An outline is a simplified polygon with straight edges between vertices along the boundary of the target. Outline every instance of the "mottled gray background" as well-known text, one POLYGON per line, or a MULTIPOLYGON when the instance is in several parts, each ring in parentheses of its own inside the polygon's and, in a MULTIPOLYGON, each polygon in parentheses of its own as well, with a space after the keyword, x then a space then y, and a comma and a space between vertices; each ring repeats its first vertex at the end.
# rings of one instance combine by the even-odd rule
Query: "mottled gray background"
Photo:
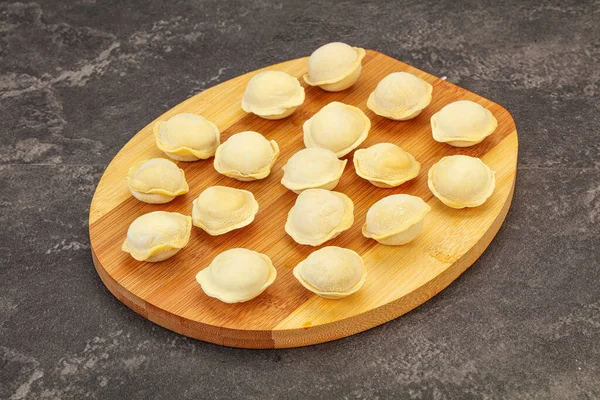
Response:
POLYGON ((89 0, 76 2, 42 1, 27 3, 2 1, 0 12, 0 399, 92 398, 103 399, 211 398, 370 398, 461 399, 478 398, 600 399, 600 104, 600 3, 596 1, 474 1, 340 2, 112 1, 89 0), (88 208, 96 183, 110 160, 132 135, 157 116, 197 92, 258 67, 307 55, 319 45, 336 40, 381 51, 505 105, 513 113, 521 137, 516 197, 503 229, 479 261, 441 294, 404 317, 353 337, 308 348, 268 351, 236 350, 191 340, 152 324, 123 306, 106 290, 93 269, 88 240, 88 208))

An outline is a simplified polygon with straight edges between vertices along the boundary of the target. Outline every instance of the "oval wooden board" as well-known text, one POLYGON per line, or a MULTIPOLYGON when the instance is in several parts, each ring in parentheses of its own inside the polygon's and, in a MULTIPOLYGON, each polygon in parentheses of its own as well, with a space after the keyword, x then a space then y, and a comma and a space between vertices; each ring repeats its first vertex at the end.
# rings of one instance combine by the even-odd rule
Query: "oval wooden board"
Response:
MULTIPOLYGON (((246 84, 259 70, 238 77, 198 94, 175 107, 156 120, 163 120, 182 112, 201 114, 215 123, 222 132, 222 141, 239 131, 254 130, 278 142, 282 152, 269 178, 253 182, 240 182, 220 175, 213 169, 213 160, 179 164, 185 171, 191 192, 165 205, 149 205, 135 200, 130 194, 124 180, 128 168, 134 160, 165 156, 155 146, 151 123, 134 136, 114 158, 99 182, 90 209, 90 236, 93 258, 98 274, 111 292, 131 309, 153 322, 186 336, 227 346, 251 348, 272 348, 295 347, 325 342, 354 334, 396 318, 423 303, 445 288, 480 256, 498 231, 509 209, 515 181, 518 143, 514 120, 504 108, 484 98, 375 51, 367 51, 360 80, 350 89, 337 94, 306 86, 306 101, 291 117, 278 121, 268 121, 243 112, 239 104, 246 84), (296 244, 283 230, 286 217, 297 196, 281 185, 282 167, 292 154, 303 148, 302 123, 332 100, 360 107, 372 121, 372 128, 363 148, 379 142, 394 142, 413 154, 422 163, 422 170, 415 180, 393 189, 376 188, 356 175, 349 155, 349 162, 336 190, 348 194, 355 204, 355 223, 349 230, 326 244, 350 248, 363 256, 368 272, 366 283, 358 293, 340 300, 323 299, 304 289, 292 275, 292 268, 316 248, 296 244), (120 249, 129 225, 136 217, 153 210, 169 210, 190 215, 192 200, 210 185, 225 185, 252 191, 261 206, 254 224, 223 236, 213 237, 194 227, 188 246, 171 259, 157 264, 136 261, 120 249), (243 247, 267 254, 279 271, 275 283, 260 296, 246 303, 229 305, 205 295, 195 280, 196 273, 207 266, 218 253, 233 247, 243 247), (441 156, 463 154, 479 157, 496 172, 497 187, 491 198, 480 208, 458 210, 446 207, 431 194, 427 187, 427 171, 441 156), (376 201, 395 192, 421 196, 432 208, 422 233, 410 244, 399 247, 384 246, 362 237, 361 230, 367 209, 376 201), (462 149, 435 142, 431 136, 429 117, 448 103, 460 99, 473 100, 490 109, 499 121, 498 129, 480 145, 462 149), (417 118, 403 123, 380 118, 365 107, 368 96, 383 77, 394 71, 408 71, 433 84, 433 101, 417 118)), ((268 67, 300 78, 307 70, 307 57, 268 67)))

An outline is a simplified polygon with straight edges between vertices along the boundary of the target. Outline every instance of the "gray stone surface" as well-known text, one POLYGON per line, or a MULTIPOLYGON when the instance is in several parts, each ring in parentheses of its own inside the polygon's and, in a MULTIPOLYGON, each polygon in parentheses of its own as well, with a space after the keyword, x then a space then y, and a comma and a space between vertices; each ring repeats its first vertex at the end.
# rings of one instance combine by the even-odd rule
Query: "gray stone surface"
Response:
POLYGON ((86 0, 75 2, 42 1, 26 3, 0 2, 0 332, 0 399, 85 398, 114 399, 207 398, 447 398, 600 399, 600 3, 596 1, 405 1, 365 2, 217 1, 187 2, 86 0), (514 115, 520 134, 519 169, 515 199, 503 229, 479 261, 445 291, 404 317, 350 338, 302 349, 259 351, 231 349, 187 339, 144 320, 114 299, 95 274, 90 256, 87 228, 88 208, 95 185, 114 154, 150 120, 198 91, 258 67, 306 55, 321 44, 335 39, 378 50, 449 80, 506 106, 514 115))

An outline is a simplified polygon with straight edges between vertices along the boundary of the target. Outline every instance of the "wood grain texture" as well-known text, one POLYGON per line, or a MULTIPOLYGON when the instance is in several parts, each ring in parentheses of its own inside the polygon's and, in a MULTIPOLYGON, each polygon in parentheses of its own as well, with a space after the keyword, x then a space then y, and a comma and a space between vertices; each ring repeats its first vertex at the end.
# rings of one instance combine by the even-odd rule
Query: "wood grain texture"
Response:
MULTIPOLYGON (((151 205, 139 202, 130 195, 124 179, 129 167, 134 160, 166 156, 156 148, 151 123, 134 136, 113 159, 99 182, 90 209, 90 237, 94 263, 101 279, 115 296, 134 311, 157 324, 190 337, 227 346, 253 348, 298 347, 337 339, 371 328, 404 314, 436 295, 476 261, 497 233, 509 209, 515 183, 518 143, 514 120, 504 108, 484 98, 375 51, 367 51, 360 80, 351 88, 337 94, 306 86, 306 101, 291 117, 278 121, 267 121, 243 112, 239 104, 248 80, 261 70, 251 72, 200 93, 178 105, 157 119, 162 121, 182 111, 201 114, 216 124, 222 132, 221 141, 240 131, 254 130, 278 142, 282 152, 269 178, 253 182, 241 182, 218 174, 213 167, 213 160, 177 164, 184 169, 191 191, 164 205, 151 205), (372 121, 372 129, 361 149, 380 142, 393 142, 412 153, 423 166, 417 179, 392 189, 380 189, 358 177, 350 161, 336 190, 347 194, 355 203, 355 223, 349 230, 326 244, 350 248, 363 256, 368 272, 366 283, 358 293, 340 300, 323 299, 304 289, 292 275, 292 268, 317 248, 296 244, 284 231, 285 219, 297 196, 281 185, 282 167, 292 154, 303 148, 302 123, 330 101, 341 101, 361 108, 372 121), (194 227, 188 246, 171 259, 155 264, 136 261, 120 249, 130 222, 144 213, 162 209, 191 215, 192 202, 207 186, 224 185, 252 191, 261 207, 256 220, 249 226, 222 236, 213 237, 194 227), (195 280, 196 273, 207 266, 218 253, 232 247, 244 247, 269 255, 279 272, 274 284, 260 296, 246 303, 228 305, 205 295, 195 280), (479 208, 458 210, 448 208, 433 196, 427 187, 427 170, 442 157, 453 153, 479 157, 496 172, 497 187, 490 199, 479 208), (432 208, 422 233, 408 245, 397 247, 383 246, 362 236, 361 229, 368 208, 380 198, 396 193, 406 193, 422 197, 432 208), (432 140, 429 118, 446 104, 460 99, 472 100, 490 109, 498 120, 498 129, 482 143, 470 148, 455 148, 432 140), (417 118, 404 122, 391 121, 376 115, 365 107, 368 96, 383 77, 394 71, 408 71, 433 84, 433 101, 417 118)), ((284 71, 299 78, 306 72, 307 57, 264 68, 284 71)))

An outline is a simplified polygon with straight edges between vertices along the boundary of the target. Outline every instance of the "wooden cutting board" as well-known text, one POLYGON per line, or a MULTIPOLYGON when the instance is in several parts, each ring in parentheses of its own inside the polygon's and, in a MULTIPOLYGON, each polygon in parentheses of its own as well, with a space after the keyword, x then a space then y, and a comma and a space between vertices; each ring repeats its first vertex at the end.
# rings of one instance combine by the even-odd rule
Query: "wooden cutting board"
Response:
MULTIPOLYGON (((113 159, 100 180, 91 204, 89 224, 93 259, 99 276, 110 291, 127 306, 144 317, 175 332, 201 340, 233 347, 258 348, 296 347, 324 342, 352 335, 396 318, 425 302, 441 291, 477 260, 497 233, 508 211, 512 199, 516 173, 518 142, 514 121, 507 110, 487 99, 375 51, 367 51, 361 77, 353 87, 343 92, 331 93, 306 85, 306 101, 291 117, 278 121, 268 121, 242 111, 240 103, 244 89, 250 78, 261 70, 250 72, 202 92, 178 105, 158 118, 164 120, 178 113, 187 112, 203 115, 220 127, 222 143, 234 133, 251 129, 279 142, 281 153, 268 179, 252 182, 242 182, 219 175, 213 167, 213 159, 191 163, 177 163, 183 168, 190 187, 190 192, 165 205, 148 205, 131 197, 124 179, 128 168, 135 160, 166 156, 156 148, 152 131, 154 120, 134 136, 113 159), (369 137, 360 147, 364 148, 380 142, 393 142, 413 154, 423 167, 417 179, 392 189, 377 188, 356 175, 351 158, 336 190, 347 194, 355 203, 355 223, 350 229, 326 244, 350 248, 363 256, 368 273, 365 285, 358 293, 340 300, 323 299, 304 289, 292 275, 292 268, 317 248, 296 244, 284 231, 286 217, 297 196, 281 185, 282 167, 292 154, 303 148, 302 123, 331 101, 338 101, 360 107, 373 122, 369 137), (214 238, 198 228, 193 228, 189 245, 172 258, 160 263, 139 262, 120 250, 129 225, 138 216, 156 210, 176 211, 190 216, 193 199, 211 185, 224 185, 253 191, 261 209, 251 226, 214 238), (233 247, 243 247, 267 254, 277 267, 278 275, 274 284, 259 297, 241 304, 226 304, 205 295, 195 280, 196 273, 207 266, 218 253, 233 247), (488 201, 478 208, 457 210, 445 206, 431 194, 427 186, 427 170, 442 157, 453 153, 479 157, 496 172, 496 190, 488 201), (395 193, 405 193, 422 197, 432 208, 422 233, 408 245, 397 247, 384 246, 363 237, 361 231, 368 208, 379 199, 395 193), (463 99, 472 100, 490 109, 499 122, 498 129, 481 144, 463 149, 435 142, 431 137, 430 117, 448 103, 463 99), (395 122, 378 116, 366 108, 367 97, 385 75, 398 71, 407 71, 433 84, 433 101, 417 118, 404 122, 395 122)), ((307 57, 264 68, 284 71, 299 78, 307 71, 307 57)))

